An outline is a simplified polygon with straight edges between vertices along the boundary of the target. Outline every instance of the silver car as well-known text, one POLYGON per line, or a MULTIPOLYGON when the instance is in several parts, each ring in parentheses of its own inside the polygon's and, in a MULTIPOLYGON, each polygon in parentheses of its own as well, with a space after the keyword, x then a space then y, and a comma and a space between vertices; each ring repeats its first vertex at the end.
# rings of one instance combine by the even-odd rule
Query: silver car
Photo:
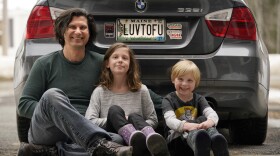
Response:
MULTIPOLYGON (((74 7, 84 8, 94 16, 97 32, 97 36, 90 48, 95 51, 103 54, 110 45, 116 42, 124 42, 134 49, 141 68, 142 82, 155 92, 163 96, 175 89, 170 81, 169 68, 182 58, 193 60, 201 70, 202 76, 201 82, 197 92, 205 96, 209 103, 217 112, 220 119, 218 128, 229 128, 230 139, 233 143, 244 144, 262 144, 266 138, 267 128, 269 86, 270 74, 268 52, 258 32, 257 25, 250 10, 243 0, 115 0, 39 0, 30 14, 22 42, 17 51, 14 69, 14 87, 16 102, 18 101, 31 68, 35 60, 42 55, 61 49, 54 37, 53 22, 63 10, 74 7)), ((27 134, 30 120, 17 115, 19 140, 23 142, 27 142, 27 134)), ((155 104, 160 119, 162 119, 160 104, 155 104)))

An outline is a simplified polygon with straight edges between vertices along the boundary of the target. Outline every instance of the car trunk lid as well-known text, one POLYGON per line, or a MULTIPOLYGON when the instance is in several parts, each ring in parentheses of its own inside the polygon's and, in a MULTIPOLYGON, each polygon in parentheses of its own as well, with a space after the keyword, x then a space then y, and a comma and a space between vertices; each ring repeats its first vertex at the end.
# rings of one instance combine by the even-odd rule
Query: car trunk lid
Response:
MULTIPOLYGON (((100 52, 104 52, 109 46, 115 42, 124 42, 131 46, 138 55, 155 55, 159 54, 172 55, 203 55, 213 53, 219 48, 222 43, 224 36, 216 36, 210 31, 205 18, 208 14, 222 10, 228 9, 233 7, 234 3, 229 0, 178 0, 174 1, 166 0, 135 0, 131 1, 123 0, 82 0, 72 0, 71 3, 67 0, 60 0, 59 2, 54 0, 55 1, 49 1, 49 5, 57 8, 66 9, 74 6, 84 8, 92 14, 94 15, 95 21, 97 28, 97 36, 94 45, 100 52)), ((228 27, 224 27, 225 31, 228 27)))

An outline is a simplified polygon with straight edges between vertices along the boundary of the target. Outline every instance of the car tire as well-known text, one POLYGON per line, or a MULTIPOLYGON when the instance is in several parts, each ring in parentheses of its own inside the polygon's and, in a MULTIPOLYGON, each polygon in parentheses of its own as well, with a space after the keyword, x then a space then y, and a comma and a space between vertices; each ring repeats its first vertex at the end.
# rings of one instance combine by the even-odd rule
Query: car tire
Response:
POLYGON ((229 131, 230 141, 234 144, 239 144, 256 145, 260 145, 264 142, 266 138, 268 122, 268 118, 267 115, 263 118, 257 118, 244 120, 240 120, 232 121, 229 127, 229 131))
POLYGON ((23 117, 22 117, 17 114, 16 116, 17 122, 17 127, 18 137, 20 142, 24 142, 28 143, 28 131, 30 126, 30 122, 31 120, 27 118, 23 117))

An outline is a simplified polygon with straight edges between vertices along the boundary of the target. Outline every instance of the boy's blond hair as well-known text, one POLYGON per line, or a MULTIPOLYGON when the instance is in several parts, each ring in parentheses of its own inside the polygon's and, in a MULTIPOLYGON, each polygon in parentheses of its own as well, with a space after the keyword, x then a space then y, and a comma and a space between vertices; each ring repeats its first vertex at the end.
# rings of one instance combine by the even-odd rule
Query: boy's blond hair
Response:
POLYGON ((172 82, 178 77, 180 77, 186 74, 192 73, 194 77, 195 81, 195 87, 198 87, 200 80, 200 71, 198 67, 197 67, 195 63, 189 60, 184 59, 182 60, 181 60, 174 65, 171 70, 171 78, 172 82))

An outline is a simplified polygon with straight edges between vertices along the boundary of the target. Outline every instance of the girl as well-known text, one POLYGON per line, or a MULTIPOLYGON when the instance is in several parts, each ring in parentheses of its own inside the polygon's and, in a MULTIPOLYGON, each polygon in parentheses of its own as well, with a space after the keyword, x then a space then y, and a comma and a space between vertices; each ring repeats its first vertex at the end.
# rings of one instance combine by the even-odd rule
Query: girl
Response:
POLYGON ((212 149, 215 156, 229 156, 227 142, 223 135, 218 132, 215 127, 218 122, 218 116, 216 112, 212 109, 204 97, 196 93, 194 93, 194 89, 199 86, 200 78, 200 73, 199 69, 192 61, 186 60, 181 60, 175 64, 172 68, 171 75, 171 79, 176 91, 170 93, 163 99, 162 104, 164 117, 167 125, 171 130, 169 131, 167 139, 170 150, 175 152, 184 153, 178 149, 184 150, 189 146, 193 151, 195 156, 210 156, 210 149, 212 149))
POLYGON ((108 131, 117 133, 122 136, 126 144, 133 146, 133 155, 151 155, 165 156, 169 155, 168 149, 164 138, 159 134, 154 131, 158 123, 158 121, 154 106, 146 86, 140 82, 139 68, 132 50, 125 44, 121 43, 115 43, 106 51, 104 58, 100 81, 100 85, 93 91, 88 109, 85 116, 95 124, 96 124, 108 131))

